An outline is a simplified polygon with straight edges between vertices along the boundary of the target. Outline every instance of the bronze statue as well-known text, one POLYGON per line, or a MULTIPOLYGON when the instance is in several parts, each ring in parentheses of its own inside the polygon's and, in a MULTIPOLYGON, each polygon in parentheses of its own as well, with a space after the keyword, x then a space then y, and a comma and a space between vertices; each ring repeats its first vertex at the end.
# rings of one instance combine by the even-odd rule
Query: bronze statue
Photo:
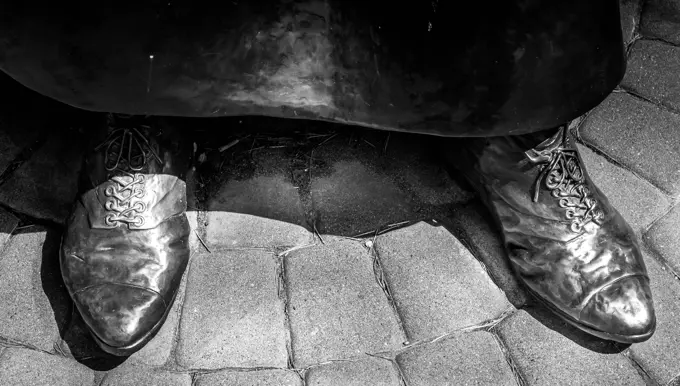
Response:
POLYGON ((513 269, 529 291, 566 321, 595 336, 624 343, 643 342, 653 334, 656 324, 647 273, 634 233, 589 178, 574 144, 563 125, 599 104, 624 76, 625 62, 617 0, 457 2, 411 1, 401 5, 388 1, 354 2, 335 0, 277 0, 210 2, 191 0, 144 1, 129 5, 116 2, 29 3, 12 0, 0 4, 0 69, 33 90, 81 109, 111 113, 107 126, 92 129, 93 144, 85 169, 86 185, 69 218, 61 249, 61 268, 67 288, 96 341, 106 352, 125 356, 139 349, 157 332, 171 306, 188 260, 185 175, 191 154, 173 129, 153 124, 142 116, 216 117, 234 115, 259 115, 332 121, 378 129, 465 138, 458 141, 455 162, 479 192, 500 228, 513 269))

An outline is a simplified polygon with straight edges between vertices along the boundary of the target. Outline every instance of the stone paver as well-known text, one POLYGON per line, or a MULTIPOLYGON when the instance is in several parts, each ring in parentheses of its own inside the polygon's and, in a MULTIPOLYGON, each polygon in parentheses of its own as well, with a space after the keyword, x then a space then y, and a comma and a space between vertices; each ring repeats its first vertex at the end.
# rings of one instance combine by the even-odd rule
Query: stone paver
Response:
POLYGON ((623 93, 616 93, 611 95, 591 113, 580 128, 580 133, 583 139, 618 162, 665 191, 674 195, 680 195, 680 130, 676 130, 680 125, 680 116, 666 111, 652 104, 642 101, 623 93))
POLYGON ((649 100, 667 106, 676 110, 680 110, 680 84, 674 75, 680 70, 680 47, 675 47, 659 41, 639 40, 633 46, 630 55, 625 76, 622 85, 649 100))
POLYGON ((461 333, 436 342, 417 347, 399 355, 397 361, 409 386, 446 385, 516 385, 515 378, 498 344, 491 333, 481 331, 469 333, 461 333))
POLYGON ((186 368, 196 369, 200 368, 211 369, 230 367, 257 367, 262 366, 285 367, 287 362, 286 337, 283 304, 278 297, 277 286, 277 262, 273 254, 257 250, 243 250, 199 255, 194 257, 190 268, 183 311, 181 319, 177 358, 178 364, 186 368))
POLYGON ((329 176, 313 177, 310 188, 315 210, 318 214, 320 220, 317 226, 319 232, 336 235, 351 236, 375 229, 386 224, 395 223, 413 218, 410 202, 406 194, 397 187, 392 180, 381 174, 375 172, 360 162, 343 160, 336 163, 332 166, 333 171, 329 176))
POLYGON ((680 44, 680 5, 677 1, 671 0, 646 0, 642 16, 641 25, 641 31, 643 35, 662 39, 675 44, 680 44))
POLYGON ((4 351, 0 357, 0 384, 16 386, 92 386, 94 381, 94 372, 82 365, 72 360, 27 349, 16 349, 12 348, 4 351))
POLYGON ((244 181, 228 181, 208 204, 206 240, 209 246, 226 247, 270 247, 302 245, 313 241, 312 234, 304 227, 306 223, 303 207, 297 189, 281 175, 259 176, 244 181))
POLYGON ((585 146, 578 145, 579 152, 584 162, 587 172, 595 184, 606 196, 612 205, 617 209, 636 233, 641 231, 668 210, 670 203, 666 195, 648 182, 636 176, 632 173, 611 163, 585 146))
POLYGON ((445 224, 456 235, 461 238, 466 247, 481 261, 494 281, 503 291, 508 299, 514 306, 519 308, 528 302, 529 298, 518 282, 511 268, 499 233, 492 222, 490 213, 478 200, 464 205, 458 206, 446 220, 445 224))
POLYGON ((196 376, 195 386, 302 386, 303 384, 301 379, 298 375, 291 371, 279 370, 263 370, 259 371, 245 372, 227 371, 196 376))
POLYGON ((1 208, 0 209, 0 252, 2 252, 4 246, 10 238, 12 233, 18 225, 18 220, 15 216, 1 208))
POLYGON ((432 226, 423 222, 385 234, 377 238, 377 249, 390 288, 410 339, 417 340, 438 336, 465 327, 477 324, 497 317, 511 306, 503 293, 493 282, 480 262, 452 235, 442 226, 432 226))
POLYGON ((680 274, 680 205, 676 205, 671 211, 652 226, 644 236, 644 238, 654 250, 656 250, 667 263, 678 274, 680 274))
POLYGON ((358 242, 326 237, 325 244, 293 251, 285 259, 289 303, 288 308, 293 340, 294 363, 297 368, 334 359, 346 359, 363 355, 367 353, 386 351, 401 347, 405 339, 386 297, 375 280, 371 256, 358 242))
POLYGON ((652 292, 657 320, 657 327, 655 333, 648 341, 632 345, 630 349, 633 356, 645 369, 650 376, 661 384, 665 384, 680 374, 680 335, 678 321, 680 317, 680 281, 676 280, 668 270, 664 270, 660 264, 648 253, 643 253, 650 278, 652 292))
MULTIPOLYGON (((502 322, 497 329, 521 375, 528 385, 646 385, 643 380, 629 361, 621 354, 601 354, 593 350, 594 347, 584 347, 573 340, 574 336, 569 338, 556 331, 574 332, 573 328, 567 326, 564 322, 556 321, 554 317, 547 319, 551 324, 545 326, 524 310, 520 310, 502 322)), ((581 333, 576 333, 576 337, 583 337, 581 333)), ((587 337, 587 342, 592 342, 592 338, 587 337)))
POLYGON ((191 386, 192 382, 191 375, 186 373, 179 373, 143 367, 123 365, 107 373, 102 381, 101 386, 138 386, 142 385, 147 386, 191 386))
POLYGON ((365 359, 354 361, 337 361, 309 369, 305 376, 306 386, 363 386, 367 385, 376 386, 401 386, 401 382, 398 371, 393 363, 387 360, 373 357, 369 357, 365 359))
POLYGON ((78 187, 77 183, 83 154, 82 136, 76 132, 62 130, 58 135, 54 134, 48 138, 46 144, 37 151, 29 160, 16 170, 4 184, 0 185, 0 201, 18 212, 25 213, 35 218, 48 220, 61 223, 65 220, 76 196, 78 187))
POLYGON ((0 258, 0 321, 0 337, 52 352, 54 343, 70 315, 70 301, 61 278, 58 259, 59 233, 53 230, 39 227, 31 227, 13 236, 0 258))

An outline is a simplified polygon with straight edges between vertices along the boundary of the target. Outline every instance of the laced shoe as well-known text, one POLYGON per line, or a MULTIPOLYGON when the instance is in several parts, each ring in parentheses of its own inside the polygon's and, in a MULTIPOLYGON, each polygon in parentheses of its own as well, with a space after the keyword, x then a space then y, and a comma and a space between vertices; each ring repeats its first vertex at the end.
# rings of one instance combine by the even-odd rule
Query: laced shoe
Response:
POLYGON ((126 356, 140 349, 154 336, 166 318, 175 297, 189 258, 189 236, 190 228, 186 215, 186 185, 184 179, 190 163, 190 153, 173 129, 165 128, 166 132, 147 124, 143 118, 109 115, 107 128, 94 135, 98 143, 87 156, 84 164, 82 193, 77 200, 67 221, 60 252, 61 271, 66 286, 78 310, 95 340, 104 351, 115 355, 126 356))
POLYGON ((582 330, 600 338, 625 343, 641 342, 650 338, 655 330, 656 323, 648 276, 634 232, 587 175, 573 140, 562 126, 552 135, 546 132, 519 136, 465 139, 452 142, 457 147, 445 149, 450 159, 479 192, 501 231, 506 251, 514 270, 529 292, 567 322, 582 330))

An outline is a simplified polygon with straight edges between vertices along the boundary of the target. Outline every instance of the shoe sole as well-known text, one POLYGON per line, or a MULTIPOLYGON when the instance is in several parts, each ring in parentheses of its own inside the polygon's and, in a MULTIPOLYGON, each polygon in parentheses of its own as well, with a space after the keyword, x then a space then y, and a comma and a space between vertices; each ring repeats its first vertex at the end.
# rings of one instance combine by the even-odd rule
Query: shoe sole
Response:
POLYGON ((595 329, 574 319, 556 307, 525 285, 524 287, 531 296, 547 308, 554 314, 564 321, 576 328, 596 337, 606 340, 627 344, 639 343, 648 340, 654 333, 656 329, 656 323, 646 334, 632 335, 625 335, 609 333, 604 331, 595 329))

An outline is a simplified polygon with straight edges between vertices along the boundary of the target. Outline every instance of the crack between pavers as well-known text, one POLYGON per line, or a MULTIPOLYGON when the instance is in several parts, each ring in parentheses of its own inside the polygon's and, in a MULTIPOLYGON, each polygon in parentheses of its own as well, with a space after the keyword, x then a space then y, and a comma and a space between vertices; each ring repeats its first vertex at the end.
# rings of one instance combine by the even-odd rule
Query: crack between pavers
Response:
POLYGON ((637 13, 637 17, 633 20, 634 24, 634 32, 639 33, 641 27, 644 10, 647 4, 647 0, 640 0, 639 5, 639 9, 637 13))
POLYGON ((279 367, 263 366, 256 366, 254 367, 227 367, 212 369, 202 369, 198 368, 184 370, 184 372, 195 374, 196 376, 213 374, 223 372, 245 373, 263 371, 276 371, 295 372, 297 369, 292 369, 279 367))
POLYGON ((282 253, 275 256, 277 263, 276 273, 277 281, 277 295, 281 303, 284 319, 285 342, 286 348, 286 364, 288 369, 294 369, 294 354, 292 345, 293 335, 290 319, 289 310, 290 306, 286 274, 285 259, 288 253, 282 253))
POLYGON ((680 384, 680 372, 679 374, 675 376, 668 382, 666 386, 675 386, 679 384, 680 384))
POLYGON ((267 247, 245 246, 239 247, 217 246, 213 246, 210 250, 212 254, 219 252, 240 251, 259 251, 271 253, 277 253, 280 249, 280 247, 271 246, 267 247))
POLYGON ((360 240, 371 237, 374 238, 388 232, 395 231, 412 225, 422 221, 433 221, 438 222, 435 220, 431 220, 430 216, 426 216, 420 218, 402 221, 394 223, 386 223, 373 230, 368 231, 360 233, 356 235, 350 236, 343 236, 346 238, 356 240, 360 240))
POLYGON ((16 226, 9 234, 7 240, 3 243, 5 244, 0 245, 0 258, 1 260, 4 255, 5 257, 5 253, 9 248, 9 247, 16 235, 14 232, 16 228, 16 226))
POLYGON ((639 32, 634 29, 633 33, 632 34, 630 42, 626 43, 624 42, 625 46, 624 48, 627 64, 630 60, 635 43, 643 39, 643 37, 639 32))
POLYGON ((96 386, 102 386, 108 377, 109 371, 104 372, 96 371, 95 370, 95 375, 93 381, 93 385, 96 386))
MULTIPOLYGON (((172 339, 172 344, 169 356, 163 367, 168 367, 174 370, 182 368, 177 359, 177 353, 179 349, 180 332, 183 318, 184 318, 184 308, 187 293, 188 279, 192 265, 195 257, 191 254, 184 274, 184 290, 181 299, 175 299, 176 303, 179 300, 177 321, 172 339)), ((182 285, 182 281, 180 281, 180 285, 182 285)))
POLYGON ((506 342, 502 338, 493 327, 489 332, 491 333, 511 371, 518 386, 527 386, 528 382, 526 381, 524 376, 518 366, 515 362, 510 352, 506 342))
POLYGON ((400 386, 410 386, 410 385, 401 367, 395 359, 390 361, 397 372, 399 379, 400 386))
POLYGON ((196 213, 197 225, 197 229, 194 230, 199 241, 203 248, 205 248, 208 253, 212 253, 212 251, 218 249, 214 247, 210 250, 208 246, 204 241, 207 237, 208 216, 206 210, 202 210, 198 204, 199 208, 197 208, 196 213))
POLYGON ((328 359, 322 362, 314 363, 300 369, 292 369, 295 371, 308 371, 314 369, 318 367, 339 363, 351 363, 360 362, 366 359, 366 356, 382 360, 389 361, 393 361, 393 355, 390 355, 390 357, 385 357, 375 353, 364 352, 364 353, 357 356, 347 358, 337 359, 328 359))
POLYGON ((301 382, 302 386, 306 386, 307 385, 306 374, 306 370, 304 369, 291 369, 299 378, 301 382))
POLYGON ((646 370, 634 357, 632 352, 628 349, 620 353, 635 369, 644 381, 647 386, 662 386, 658 382, 651 377, 646 370))
POLYGON ((57 353, 44 350, 33 345, 9 338, 4 337, 0 336, 0 347, 7 349, 27 349, 54 356, 63 357, 57 353))
POLYGON ((639 93, 635 90, 631 88, 627 87, 623 85, 619 85, 616 92, 619 93, 625 93, 629 95, 633 98, 639 101, 647 103, 652 105, 665 112, 670 113, 674 115, 680 115, 680 110, 668 105, 653 100, 639 93))
POLYGON ((294 251, 305 248, 316 246, 319 244, 315 243, 308 243, 310 244, 305 244, 293 246, 262 246, 264 247, 252 246, 233 247, 225 246, 217 247, 213 246, 210 250, 210 253, 231 252, 258 251, 268 253, 273 253, 276 255, 287 254, 294 251))
POLYGON ((310 244, 295 245, 297 246, 289 247, 290 248, 284 247, 276 247, 273 252, 275 253, 277 257, 285 257, 289 255, 290 253, 303 249, 313 247, 319 245, 315 243, 308 243, 310 244))
POLYGON ((661 37, 651 36, 644 36, 642 34, 638 40, 647 41, 652 41, 662 43, 670 46, 674 48, 680 48, 680 44, 673 42, 667 40, 661 37))
POLYGON ((410 337, 406 330, 403 318, 400 313, 383 269, 380 257, 376 247, 378 233, 377 229, 368 252, 369 256, 372 260, 372 266, 375 280, 378 285, 387 299, 394 316, 395 317, 399 328, 406 340, 403 344, 409 344, 410 337))
POLYGON ((208 214, 206 191, 204 186, 202 191, 198 187, 199 172, 194 165, 186 175, 187 197, 187 210, 192 209, 196 214, 196 229, 193 230, 198 241, 201 246, 197 246, 198 250, 204 249, 208 253, 213 253, 210 247, 205 241, 207 238, 208 214), (193 208, 189 206, 193 204, 193 208))
POLYGON ((642 16, 647 2, 646 0, 641 0, 639 4, 639 8, 636 16, 633 20, 633 29, 630 42, 624 43, 626 45, 625 49, 626 53, 626 59, 630 58, 632 47, 634 43, 642 38, 641 29, 642 16))
POLYGON ((680 207, 680 203, 676 204, 677 203, 671 203, 667 209, 656 218, 653 220, 646 226, 642 229, 641 233, 643 236, 643 239, 649 231, 659 222, 668 215, 675 209, 680 207))
POLYGON ((373 354, 373 356, 389 355, 395 358, 401 354, 416 348, 436 343, 454 336, 467 333, 472 333, 480 331, 490 332, 494 327, 513 314, 518 310, 514 306, 510 306, 496 317, 473 325, 463 327, 447 332, 438 336, 411 342, 407 345, 398 349, 378 352, 373 354))

